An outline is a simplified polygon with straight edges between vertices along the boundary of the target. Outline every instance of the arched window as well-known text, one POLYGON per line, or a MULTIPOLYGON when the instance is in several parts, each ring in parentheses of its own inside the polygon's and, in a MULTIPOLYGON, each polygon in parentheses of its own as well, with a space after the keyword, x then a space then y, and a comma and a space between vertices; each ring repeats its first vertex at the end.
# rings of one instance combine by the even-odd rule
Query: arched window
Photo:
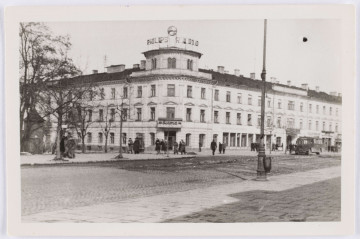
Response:
POLYGON ((170 68, 175 69, 176 67, 176 58, 168 58, 168 68, 170 68))
POLYGON ((155 58, 151 60, 151 67, 152 69, 156 69, 157 67, 157 62, 156 58, 155 58))
POLYGON ((188 59, 187 62, 187 69, 192 70, 193 70, 193 60, 188 59))

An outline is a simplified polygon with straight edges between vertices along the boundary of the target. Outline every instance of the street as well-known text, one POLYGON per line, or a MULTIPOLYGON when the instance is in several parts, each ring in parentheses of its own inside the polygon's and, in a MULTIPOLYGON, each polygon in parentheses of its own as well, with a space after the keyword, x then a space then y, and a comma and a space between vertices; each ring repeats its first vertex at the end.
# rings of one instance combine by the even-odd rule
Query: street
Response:
MULTIPOLYGON (((38 214, 55 212, 61 210, 70 210, 83 207, 90 207, 134 200, 150 199, 152 197, 199 190, 233 184, 251 182, 256 176, 257 157, 251 156, 222 156, 208 157, 203 156, 194 158, 178 159, 172 159, 105 162, 59 165, 22 166, 21 170, 22 194, 22 212, 23 218, 30 218, 38 214)), ((282 211, 289 207, 299 213, 299 208, 305 210, 308 205, 312 212, 319 210, 318 217, 306 215, 310 221, 321 218, 325 220, 339 220, 340 210, 340 176, 300 187, 299 190, 291 189, 280 192, 270 192, 248 190, 237 195, 230 195, 235 199, 242 195, 241 202, 235 201, 229 204, 195 211, 187 215, 174 218, 168 218, 167 222, 215 222, 277 221, 306 220, 304 214, 299 218, 292 218, 290 211, 288 215, 282 211), (254 206, 265 200, 270 206, 274 201, 283 200, 284 209, 281 204, 276 206, 277 212, 264 214, 260 219, 254 216, 254 212, 260 209, 254 206), (231 207, 241 208, 248 213, 240 216, 231 207), (325 201, 332 205, 324 213, 325 201), (323 213, 333 215, 328 217, 321 217, 323 213), (227 212, 230 208, 231 213, 227 212)), ((279 155, 273 157, 272 170, 268 177, 273 178, 299 173, 336 167, 341 165, 340 156, 311 156, 279 155)))

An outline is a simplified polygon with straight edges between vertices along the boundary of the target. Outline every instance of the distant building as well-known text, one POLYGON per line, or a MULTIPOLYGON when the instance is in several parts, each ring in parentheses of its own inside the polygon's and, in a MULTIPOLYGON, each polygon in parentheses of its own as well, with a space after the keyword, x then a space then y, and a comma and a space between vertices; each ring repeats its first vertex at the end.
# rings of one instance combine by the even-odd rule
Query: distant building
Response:
MULTIPOLYGON (((212 140, 226 143, 230 149, 249 148, 251 143, 260 141, 260 113, 261 81, 255 79, 255 73, 248 77, 241 76, 239 70, 235 70, 233 74, 226 73, 224 66, 219 66, 216 71, 211 70, 199 69, 199 62, 202 55, 196 49, 198 42, 188 38, 180 38, 172 30, 167 37, 154 38, 147 41, 148 46, 154 48, 144 52, 145 60, 129 69, 122 65, 111 66, 107 67, 107 73, 96 73, 77 77, 72 80, 82 83, 96 82, 103 90, 104 95, 95 99, 97 107, 92 110, 92 120, 98 123, 91 126, 88 136, 87 145, 93 148, 98 148, 105 143, 99 126, 103 123, 104 106, 109 105, 115 109, 117 105, 123 104, 127 111, 126 121, 123 123, 124 145, 129 138, 139 137, 147 149, 153 147, 156 139, 169 139, 170 143, 177 141, 184 140, 190 148, 198 148, 199 143, 208 148, 212 140)), ((323 93, 318 89, 312 90, 305 84, 300 87, 294 87, 289 80, 286 85, 275 82, 267 82, 265 117, 266 148, 270 147, 271 143, 285 146, 291 143, 295 143, 297 138, 301 136, 317 137, 323 139, 323 143, 328 146, 337 144, 341 146, 341 126, 342 100, 340 95, 323 93)), ((120 138, 119 131, 119 115, 113 115, 114 127, 110 131, 109 147, 118 148, 120 138)))

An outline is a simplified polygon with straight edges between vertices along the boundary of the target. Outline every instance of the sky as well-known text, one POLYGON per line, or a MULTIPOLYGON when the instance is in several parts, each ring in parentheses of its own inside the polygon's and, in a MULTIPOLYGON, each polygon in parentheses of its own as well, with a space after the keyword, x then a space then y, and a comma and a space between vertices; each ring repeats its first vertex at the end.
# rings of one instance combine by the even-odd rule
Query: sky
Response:
MULTIPOLYGON (((217 70, 217 66, 224 66, 232 75, 235 69, 239 69, 241 75, 248 76, 254 71, 258 80, 262 70, 263 58, 264 20, 245 20, 161 21, 128 21, 106 22, 50 22, 46 23, 55 35, 69 35, 72 46, 69 55, 80 69, 86 74, 90 74, 92 70, 105 71, 105 66, 123 64, 129 68, 145 59, 142 52, 150 49, 146 40, 156 37, 166 37, 168 26, 175 26, 177 30, 177 36, 189 38, 199 41, 199 46, 191 48, 203 54, 200 60, 200 68, 217 70)), ((267 25, 266 63, 267 80, 274 76, 280 83, 286 84, 290 80, 292 85, 300 87, 302 83, 308 83, 311 90, 318 86, 320 90, 328 93, 333 91, 341 92, 341 26, 339 20, 323 20, 319 19, 309 20, 274 20, 268 19, 267 25), (305 36, 307 41, 302 41, 305 36)))

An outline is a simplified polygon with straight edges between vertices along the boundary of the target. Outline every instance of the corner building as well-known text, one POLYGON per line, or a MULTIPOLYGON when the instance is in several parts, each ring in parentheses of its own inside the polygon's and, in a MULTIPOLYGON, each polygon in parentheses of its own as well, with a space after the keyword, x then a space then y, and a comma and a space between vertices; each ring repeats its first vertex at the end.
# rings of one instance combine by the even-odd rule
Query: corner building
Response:
MULTIPOLYGON (((202 54, 195 49, 199 43, 191 39, 177 37, 176 32, 169 32, 167 37, 155 38, 146 42, 153 48, 143 53, 146 59, 139 64, 134 64, 133 68, 127 69, 122 65, 109 66, 106 73, 99 73, 73 78, 82 82, 95 82, 102 90, 104 94, 103 98, 93 100, 97 108, 92 109, 92 120, 98 122, 91 125, 87 141, 88 149, 99 149, 105 144, 100 129, 102 123, 100 113, 102 106, 115 107, 121 103, 127 111, 126 120, 123 124, 123 143, 127 144, 128 139, 137 137, 142 140, 145 150, 153 149, 156 138, 163 139, 169 138, 170 145, 175 141, 184 140, 189 148, 196 149, 201 145, 208 149, 212 140, 226 143, 229 149, 241 149, 250 148, 251 143, 260 141, 260 102, 262 84, 261 80, 256 80, 253 74, 250 78, 240 75, 239 70, 235 70, 234 74, 228 74, 221 65, 216 71, 212 70, 198 69, 202 54)), ((306 83, 299 87, 291 86, 290 82, 285 85, 278 82, 266 82, 266 89, 265 141, 267 150, 274 144, 286 146, 291 143, 296 143, 296 139, 301 136, 308 136, 321 138, 326 146, 341 146, 341 95, 334 93, 329 94, 315 90, 310 90, 306 83)), ((110 148, 117 148, 120 140, 119 129, 119 115, 113 115, 114 121, 108 143, 110 148)))

